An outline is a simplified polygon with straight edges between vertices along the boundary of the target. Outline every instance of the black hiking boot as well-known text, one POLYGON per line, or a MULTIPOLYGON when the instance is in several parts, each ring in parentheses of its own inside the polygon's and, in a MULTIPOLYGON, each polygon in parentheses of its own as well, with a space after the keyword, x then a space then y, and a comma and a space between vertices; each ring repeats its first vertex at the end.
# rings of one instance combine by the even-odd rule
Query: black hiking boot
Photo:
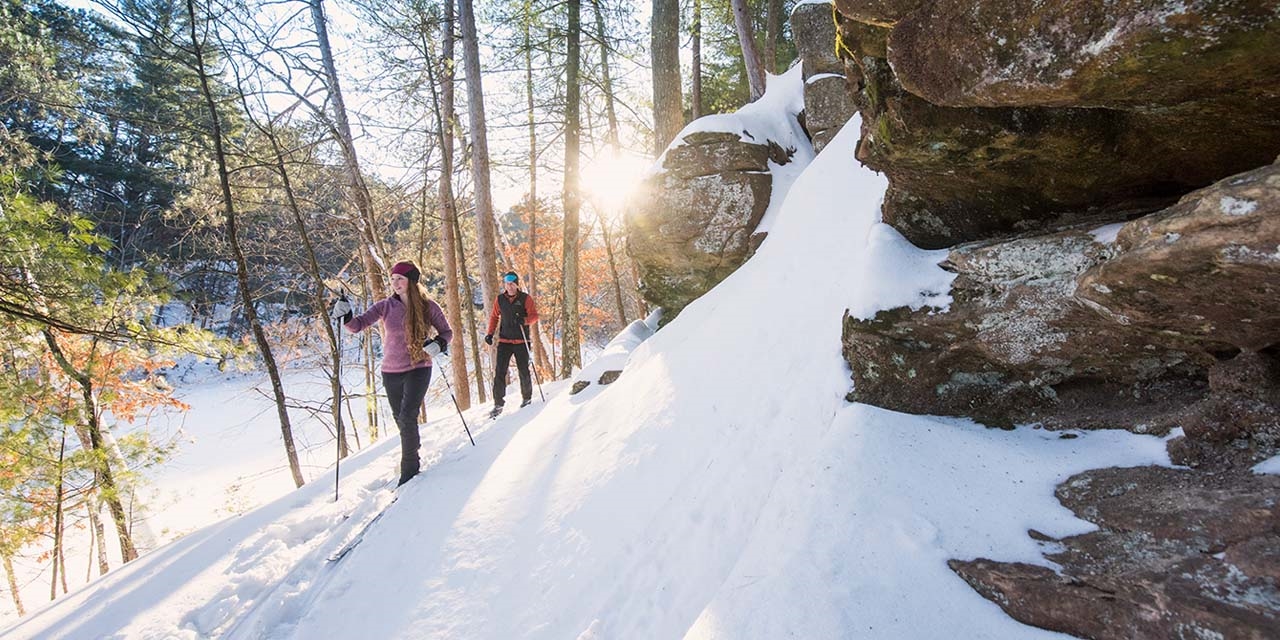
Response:
POLYGON ((490 411, 489 416, 491 418, 496 418, 502 413, 504 409, 504 405, 495 405, 493 409, 490 411))
POLYGON ((531 404, 533 400, 529 399, 525 399, 521 402, 520 407, 522 408, 527 406, 531 404))

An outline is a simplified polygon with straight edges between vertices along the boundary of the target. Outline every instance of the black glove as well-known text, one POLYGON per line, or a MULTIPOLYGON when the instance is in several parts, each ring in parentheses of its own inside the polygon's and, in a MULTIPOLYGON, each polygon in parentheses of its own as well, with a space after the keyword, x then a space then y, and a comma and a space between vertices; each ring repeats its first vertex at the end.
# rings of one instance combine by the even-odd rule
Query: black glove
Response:
POLYGON ((442 336, 438 335, 431 341, 436 343, 439 348, 440 354, 444 355, 448 355, 448 342, 444 340, 442 336))
POLYGON ((524 311, 515 311, 513 314, 514 318, 518 324, 525 324, 526 315, 524 311))
POLYGON ((488 345, 492 345, 493 343, 493 334, 486 334, 484 337, 484 342, 488 345))

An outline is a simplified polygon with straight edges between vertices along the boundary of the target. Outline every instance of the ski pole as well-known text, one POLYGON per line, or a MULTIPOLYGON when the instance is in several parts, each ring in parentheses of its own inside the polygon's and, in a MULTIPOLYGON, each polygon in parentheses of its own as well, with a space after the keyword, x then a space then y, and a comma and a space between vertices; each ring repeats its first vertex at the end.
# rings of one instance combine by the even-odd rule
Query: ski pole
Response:
MULTIPOLYGON (((341 377, 342 345, 342 337, 343 327, 340 318, 335 320, 337 334, 336 339, 337 356, 335 364, 335 376, 338 392, 335 398, 335 444, 336 448, 335 463, 335 503, 339 500, 340 461, 341 457, 341 446, 343 429, 341 405, 342 384, 341 377)), ((345 299, 345 291, 343 295, 345 299)))
POLYGON ((442 371, 442 377, 444 380, 456 410, 472 445, 475 446, 475 443, 471 433, 468 427, 459 404, 448 380, 448 373, 442 371))
POLYGON ((533 373, 535 381, 537 382, 540 397, 543 403, 545 403, 545 396, 543 393, 539 377, 536 370, 536 362, 534 362, 532 345, 527 330, 527 325, 520 324, 525 341, 527 351, 530 362, 530 367, 533 373))

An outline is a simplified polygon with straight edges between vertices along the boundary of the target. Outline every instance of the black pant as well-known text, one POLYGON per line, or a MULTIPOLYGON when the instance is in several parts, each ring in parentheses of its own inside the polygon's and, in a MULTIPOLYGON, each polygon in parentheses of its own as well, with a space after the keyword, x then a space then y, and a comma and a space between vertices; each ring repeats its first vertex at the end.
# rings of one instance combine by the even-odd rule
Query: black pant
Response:
POLYGON ((420 438, 417 419, 431 378, 432 367, 424 367, 401 373, 382 373, 384 386, 400 436, 402 453, 400 484, 404 484, 420 471, 420 459, 419 454, 420 438))
POLYGON ((506 377, 512 356, 516 359, 522 397, 525 402, 530 401, 532 397, 532 384, 530 376, 530 356, 527 343, 511 343, 499 342, 497 348, 497 359, 493 385, 494 405, 500 406, 504 405, 507 384, 506 377))

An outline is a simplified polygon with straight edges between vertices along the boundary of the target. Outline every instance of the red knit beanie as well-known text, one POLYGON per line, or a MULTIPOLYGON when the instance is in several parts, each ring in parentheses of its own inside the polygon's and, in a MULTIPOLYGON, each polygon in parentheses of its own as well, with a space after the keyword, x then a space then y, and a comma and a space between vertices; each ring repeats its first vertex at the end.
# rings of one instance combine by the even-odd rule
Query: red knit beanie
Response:
POLYGON ((410 282, 415 283, 419 281, 420 276, 420 272, 416 266, 411 262, 407 261, 397 262, 392 268, 390 272, 394 275, 401 275, 407 278, 410 282))

